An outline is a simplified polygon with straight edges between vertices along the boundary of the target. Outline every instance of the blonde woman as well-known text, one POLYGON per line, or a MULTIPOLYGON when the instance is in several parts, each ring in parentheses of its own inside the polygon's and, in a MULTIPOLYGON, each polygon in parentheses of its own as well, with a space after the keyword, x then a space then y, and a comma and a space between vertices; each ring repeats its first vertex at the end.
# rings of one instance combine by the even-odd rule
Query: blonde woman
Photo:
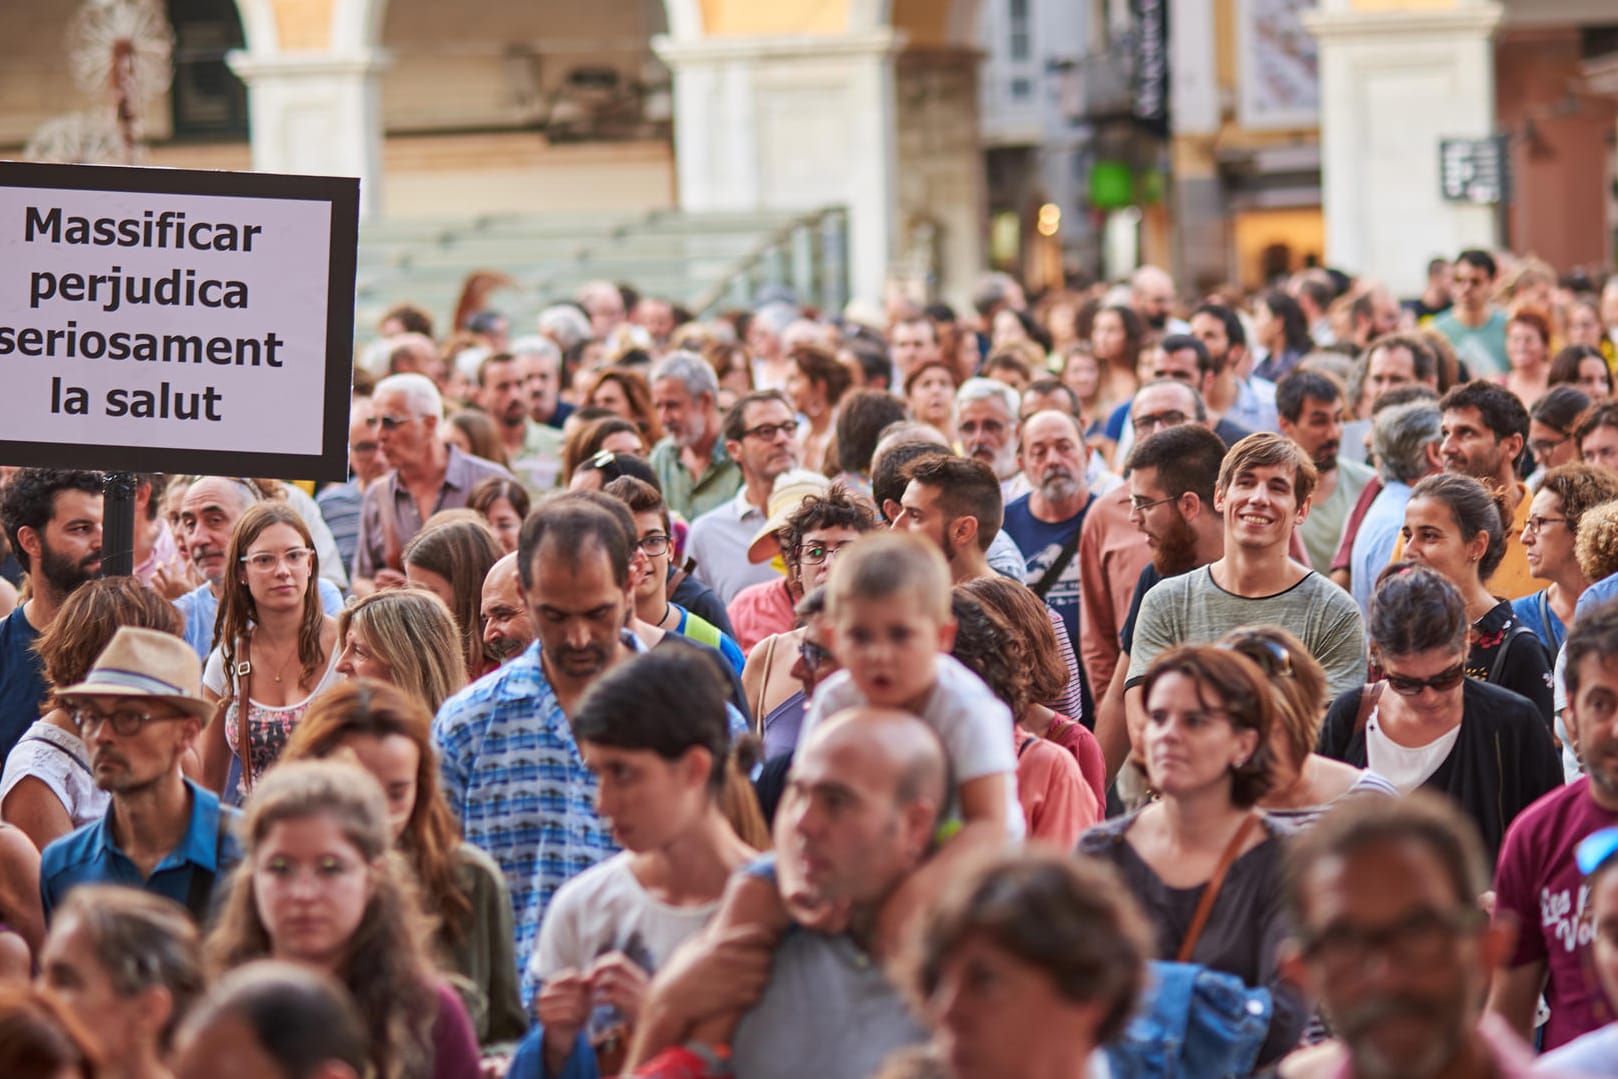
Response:
POLYGON ((467 677, 457 624, 443 600, 425 589, 411 588, 373 593, 343 611, 338 619, 338 639, 341 647, 336 670, 348 678, 372 678, 401 688, 434 715, 443 701, 465 686, 467 677))

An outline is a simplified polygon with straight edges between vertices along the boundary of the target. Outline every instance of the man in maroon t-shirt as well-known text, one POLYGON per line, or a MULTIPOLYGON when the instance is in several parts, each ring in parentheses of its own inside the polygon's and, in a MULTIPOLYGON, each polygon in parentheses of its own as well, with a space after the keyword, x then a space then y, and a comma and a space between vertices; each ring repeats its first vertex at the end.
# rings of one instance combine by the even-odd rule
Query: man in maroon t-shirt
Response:
POLYGON ((1526 1038, 1531 1038, 1538 998, 1542 992, 1551 1011, 1542 1048, 1551 1050, 1614 1019, 1585 957, 1593 929, 1584 917, 1586 889, 1574 855, 1579 842, 1595 831, 1618 824, 1618 605, 1618 601, 1597 608, 1576 624, 1566 643, 1567 727, 1587 775, 1540 798, 1514 820, 1506 834, 1496 871, 1495 918, 1512 917, 1519 926, 1515 952, 1492 980, 1488 1005, 1526 1038))

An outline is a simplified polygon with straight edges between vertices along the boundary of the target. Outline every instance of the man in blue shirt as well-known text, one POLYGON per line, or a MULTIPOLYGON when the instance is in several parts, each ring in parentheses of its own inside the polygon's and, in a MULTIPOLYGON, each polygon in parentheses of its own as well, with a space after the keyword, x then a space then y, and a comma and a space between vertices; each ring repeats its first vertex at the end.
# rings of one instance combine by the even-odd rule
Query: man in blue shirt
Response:
POLYGON ((182 639, 159 631, 125 626, 117 631, 83 682, 61 690, 58 696, 78 724, 98 786, 112 794, 107 815, 49 844, 41 855, 40 882, 43 911, 47 920, 69 890, 82 883, 99 882, 136 886, 184 904, 200 922, 206 919, 215 885, 241 856, 217 797, 184 778, 180 763, 214 708, 200 696, 200 661, 182 639))
POLYGON ((72 591, 101 572, 103 480, 98 472, 21 468, 6 483, 0 514, 10 544, 31 582, 31 598, 0 621, 0 765, 20 737, 39 716, 47 691, 42 662, 32 645, 53 620, 58 609, 72 591))

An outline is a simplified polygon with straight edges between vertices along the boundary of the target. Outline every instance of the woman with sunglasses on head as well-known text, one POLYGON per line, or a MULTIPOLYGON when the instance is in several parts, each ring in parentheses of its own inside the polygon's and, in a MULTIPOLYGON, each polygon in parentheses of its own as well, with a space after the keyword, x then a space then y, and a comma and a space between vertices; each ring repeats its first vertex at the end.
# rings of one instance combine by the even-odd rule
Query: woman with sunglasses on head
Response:
POLYGON ((281 502, 258 502, 238 519, 228 548, 215 631, 216 646, 208 656, 203 675, 203 698, 222 705, 202 734, 202 782, 230 802, 239 801, 275 761, 290 734, 316 695, 339 679, 335 664, 340 651, 335 618, 324 613, 318 588, 318 560, 307 528, 293 508, 281 502), (225 790, 234 759, 241 761, 241 781, 237 790, 225 790))
POLYGON ((452 978, 471 1014, 480 1041, 486 1044, 519 1040, 527 1026, 519 995, 513 947, 512 907, 500 866, 480 850, 463 840, 439 789, 437 759, 431 736, 432 712, 399 687, 363 678, 332 688, 318 699, 286 747, 284 762, 350 757, 375 777, 387 800, 388 821, 395 846, 414 873, 423 907, 436 920, 433 945, 444 971, 452 978))
POLYGON ((1472 678, 1498 685, 1529 700, 1539 712, 1547 732, 1551 728, 1553 703, 1550 656, 1537 636, 1516 617, 1511 602, 1492 595, 1484 585, 1504 558, 1511 518, 1502 501, 1471 476, 1446 473, 1425 478, 1414 487, 1405 509, 1404 558, 1435 570, 1461 594, 1472 632, 1464 670, 1472 678))
POLYGON ((1279 626, 1259 626, 1230 632, 1220 639, 1219 646, 1235 650, 1253 661, 1268 677, 1276 713, 1271 742, 1274 783, 1257 804, 1271 817, 1301 828, 1309 826, 1341 799, 1362 794, 1399 795, 1398 789, 1375 772, 1351 766, 1316 752, 1326 702, 1326 680, 1322 667, 1293 635, 1279 626))
POLYGON ((1142 744, 1148 781, 1159 797, 1141 809, 1100 824, 1080 837, 1078 852, 1112 863, 1140 904, 1155 934, 1154 958, 1192 964, 1237 977, 1246 987, 1269 989, 1274 1006, 1254 1067, 1264 1070, 1297 1044, 1310 1012, 1301 992, 1281 975, 1282 950, 1289 931, 1280 897, 1286 826, 1269 819, 1256 805, 1272 786, 1274 705, 1263 672, 1241 653, 1206 645, 1173 647, 1155 659, 1145 676, 1143 697, 1147 715, 1142 744))
POLYGON ((350 991, 365 1021, 371 1061, 377 1079, 467 1079, 479 1075, 479 1055, 473 1027, 458 994, 439 975, 430 953, 430 928, 408 869, 395 851, 385 794, 370 773, 356 764, 306 759, 275 768, 253 794, 240 827, 245 856, 205 948, 214 977, 262 957, 286 961, 332 976, 350 991))
POLYGON ((579 467, 603 451, 616 454, 645 457, 650 447, 633 422, 610 413, 580 420, 576 415, 568 419, 569 428, 564 437, 560 483, 565 488, 579 467))
POLYGON ((1425 786, 1449 795, 1478 826, 1492 863, 1512 819, 1535 799, 1563 783, 1561 766, 1549 729, 1533 705, 1519 695, 1467 675, 1468 610, 1461 593, 1438 571, 1410 562, 1396 562, 1382 573, 1372 604, 1368 628, 1373 662, 1383 680, 1342 694, 1328 710, 1317 748, 1322 755, 1380 774, 1403 793, 1425 786))

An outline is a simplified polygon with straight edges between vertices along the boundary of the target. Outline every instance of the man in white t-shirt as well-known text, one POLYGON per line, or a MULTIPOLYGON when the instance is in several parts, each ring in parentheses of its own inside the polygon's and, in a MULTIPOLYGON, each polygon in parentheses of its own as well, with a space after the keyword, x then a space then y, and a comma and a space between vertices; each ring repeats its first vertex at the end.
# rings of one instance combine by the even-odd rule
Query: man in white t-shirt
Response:
POLYGON ((560 1075, 575 1053, 600 1054, 601 1074, 616 1073, 615 1056, 627 1047, 625 1016, 635 1015, 648 981, 678 945, 701 930, 716 909, 727 878, 756 854, 731 827, 719 806, 731 744, 726 708, 730 683, 706 656, 685 651, 653 650, 616 666, 593 686, 571 722, 581 755, 597 782, 596 806, 624 850, 563 883, 547 909, 529 971, 542 986, 537 999, 537 1023, 514 1060, 511 1075, 560 1075))

